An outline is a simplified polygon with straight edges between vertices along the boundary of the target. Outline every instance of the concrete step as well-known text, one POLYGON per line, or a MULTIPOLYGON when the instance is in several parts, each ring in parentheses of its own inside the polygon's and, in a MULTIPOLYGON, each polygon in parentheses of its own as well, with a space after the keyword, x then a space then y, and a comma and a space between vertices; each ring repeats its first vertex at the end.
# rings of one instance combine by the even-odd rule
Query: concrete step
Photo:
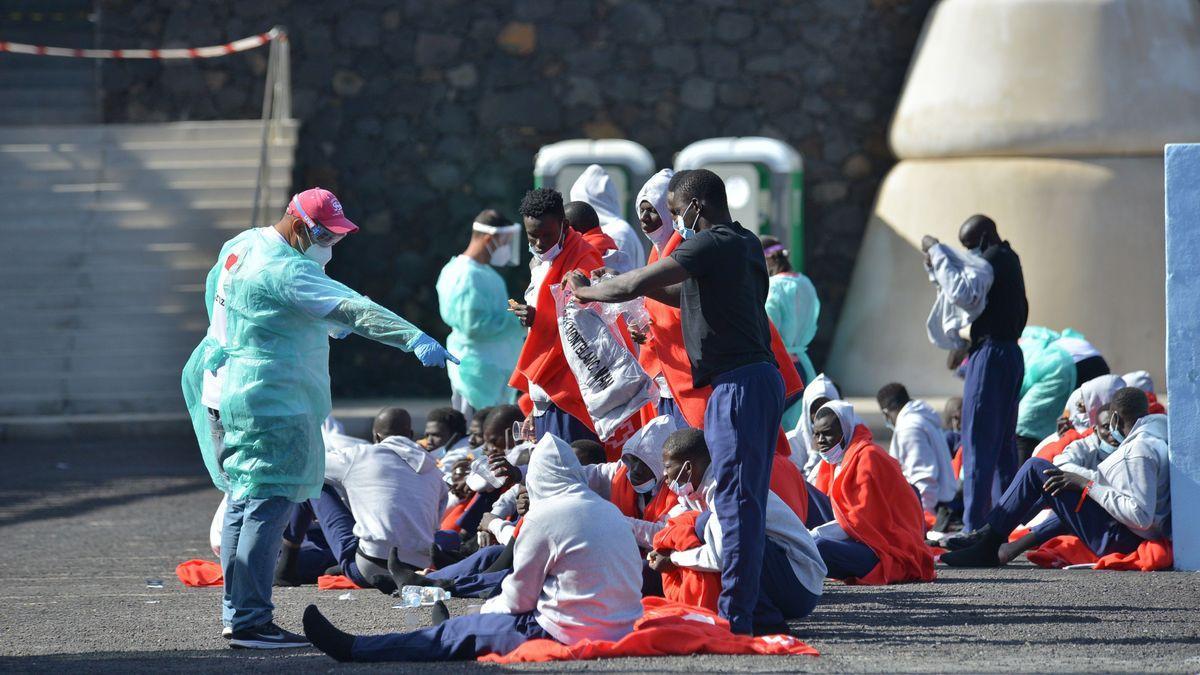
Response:
MULTIPOLYGON (((193 204, 212 203, 228 203, 252 205, 255 194, 255 185, 243 182, 215 181, 207 184, 195 184, 190 187, 175 187, 168 185, 156 187, 144 186, 139 188, 125 187, 119 183, 98 183, 71 185, 57 185, 46 191, 0 188, 0 205, 23 212, 95 209, 113 210, 176 209, 191 209, 193 204)), ((282 192, 290 186, 291 176, 275 175, 267 182, 273 192, 282 192)))
POLYGON ((140 390, 130 389, 121 390, 118 398, 112 392, 90 393, 62 391, 54 395, 34 394, 16 394, 0 393, 0 410, 4 410, 4 419, 15 417, 57 415, 102 415, 111 419, 126 415, 144 415, 158 413, 171 413, 183 417, 185 410, 179 382, 175 382, 173 386, 160 385, 140 390))
MULTIPOLYGON (((65 144, 204 141, 248 142, 259 143, 261 136, 261 120, 228 120, 207 122, 182 122, 151 124, 121 124, 50 126, 38 126, 19 129, 0 129, 0 145, 15 144, 65 144)), ((295 120, 277 123, 279 142, 295 143, 299 125, 295 120)))
MULTIPOLYGON (((0 145, 0 172, 10 167, 25 171, 64 167, 87 168, 104 166, 127 167, 162 161, 178 160, 183 156, 196 163, 234 159, 259 159, 260 147, 259 142, 230 140, 213 141, 147 142, 116 144, 12 144, 0 145), (70 164, 60 164, 64 160, 70 164)), ((268 151, 283 156, 292 152, 291 144, 275 143, 268 151)))
MULTIPOLYGON (((206 202, 191 203, 186 209, 140 207, 136 208, 116 209, 104 207, 69 208, 61 209, 50 203, 43 204, 41 208, 31 211, 19 221, 0 219, 0 234, 28 234, 31 230, 40 232, 51 229, 93 228, 95 232, 112 228, 145 229, 173 228, 182 220, 184 227, 196 223, 209 222, 222 229, 248 227, 252 204, 248 198, 239 204, 226 199, 218 203, 206 202)), ((267 210, 279 215, 285 208, 290 195, 284 192, 269 194, 268 203, 273 207, 267 210)))
POLYGON ((0 107, 0 127, 15 128, 35 123, 40 124, 75 124, 99 121, 99 112, 95 106, 88 105, 79 107, 54 107, 42 109, 35 112, 23 108, 9 107, 0 107))
MULTIPOLYGON (((3 177, 2 184, 3 189, 38 190, 48 190, 56 186, 96 183, 117 183, 134 190, 148 187, 169 186, 173 187, 185 184, 223 181, 232 183, 255 184, 258 173, 258 159, 242 159, 200 164, 186 161, 179 166, 172 166, 168 163, 156 163, 158 168, 132 167, 52 168, 35 171, 10 171, 3 177)), ((282 159, 271 165, 270 176, 273 184, 282 187, 290 187, 291 163, 282 159)))
POLYGON ((21 325, 7 324, 0 329, 0 353, 15 355, 20 354, 47 355, 82 349, 94 344, 123 349, 143 348, 159 350, 186 345, 196 346, 203 337, 208 328, 207 317, 197 318, 181 322, 177 325, 139 326, 133 331, 129 326, 82 329, 78 328, 65 328, 49 333, 36 333, 21 325))

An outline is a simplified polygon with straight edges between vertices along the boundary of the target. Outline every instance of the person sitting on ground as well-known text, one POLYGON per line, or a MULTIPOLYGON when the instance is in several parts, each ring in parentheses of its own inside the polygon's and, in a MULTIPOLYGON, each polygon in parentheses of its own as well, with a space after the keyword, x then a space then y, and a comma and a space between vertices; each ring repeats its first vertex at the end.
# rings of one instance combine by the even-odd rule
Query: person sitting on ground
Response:
POLYGON ((1071 443, 1059 454, 1053 458, 1052 463, 1064 471, 1084 475, 1090 480, 1096 480, 1098 465, 1116 450, 1119 445, 1112 436, 1110 427, 1111 415, 1111 403, 1106 403, 1100 408, 1091 435, 1071 443))
POLYGON ((841 396, 834 381, 822 372, 805 387, 801 401, 803 413, 794 428, 787 434, 792 448, 791 458, 802 471, 810 483, 820 462, 820 455, 813 445, 812 438, 812 419, 818 409, 830 400, 840 400, 841 396))
POLYGON ((446 510, 443 514, 439 530, 457 530, 457 523, 471 499, 475 493, 465 484, 471 468, 471 460, 465 458, 455 463, 445 478, 449 488, 449 493, 446 510))
POLYGON ((426 417, 425 434, 419 443, 428 449, 439 466, 452 466, 458 460, 472 453, 465 416, 453 407, 439 407, 430 411, 426 417))
POLYGON ((890 382, 877 392, 877 403, 893 432, 888 451, 899 463, 907 481, 917 493, 925 513, 935 517, 941 511, 948 510, 957 490, 957 480, 952 465, 952 459, 938 415, 925 401, 912 399, 904 385, 890 382))
POLYGON ((1123 374, 1122 379, 1128 386, 1140 388, 1146 393, 1149 404, 1149 414, 1166 414, 1166 408, 1158 401, 1153 380, 1149 372, 1144 370, 1138 370, 1123 374))
POLYGON ((942 416, 944 433, 947 444, 951 451, 952 457, 958 455, 961 448, 961 427, 963 399, 957 395, 947 399, 942 416))
POLYGON ((1166 415, 1148 415, 1148 401, 1143 391, 1135 387, 1125 387, 1113 394, 1108 428, 1120 447, 1098 464, 1094 474, 1076 473, 1036 457, 1026 462, 991 514, 972 546, 942 555, 941 561, 955 567, 994 567, 1008 563, 1020 553, 1060 535, 1076 535, 1097 558, 1114 553, 1133 553, 1143 541, 1170 538, 1170 499, 1167 426, 1166 415), (1009 536, 1017 526, 1043 507, 1053 509, 1054 515, 1033 528, 1028 534, 1009 544, 1009 536))
POLYGON ((831 400, 817 411, 813 426, 813 441, 822 458, 814 486, 829 495, 834 507, 835 519, 813 529, 812 533, 831 578, 859 584, 884 584, 934 580, 934 560, 925 542, 925 522, 917 495, 908 484, 897 462, 875 443, 868 428, 860 421, 849 402, 831 400))
POLYGON ((482 654, 509 652, 531 639, 551 639, 570 646, 583 640, 619 640, 633 630, 634 622, 642 617, 640 556, 630 528, 617 508, 588 489, 581 465, 567 443, 547 433, 532 451, 527 478, 530 506, 515 547, 513 572, 503 581, 501 593, 484 604, 480 614, 447 619, 448 612, 440 602, 434 609, 438 625, 413 632, 374 636, 354 636, 336 629, 312 604, 304 611, 304 632, 314 646, 340 661, 437 661, 473 659, 482 654))
POLYGON ((571 443, 572 449, 583 466, 590 466, 599 465, 605 463, 607 458, 604 446, 599 442, 588 439, 580 439, 571 443))
POLYGON ((582 235, 583 239, 600 253, 604 268, 612 269, 614 273, 622 273, 633 269, 634 265, 628 255, 620 250, 616 242, 601 229, 597 212, 585 201, 572 201, 564 205, 564 224, 582 235))
MULTIPOLYGON (((788 633, 787 620, 803 618, 812 612, 823 591, 823 580, 827 570, 811 536, 797 515, 773 492, 769 492, 765 517, 766 540, 760 575, 759 594, 755 610, 754 631, 756 635, 788 633)), ((683 550, 655 549, 648 554, 649 568, 669 575, 676 567, 713 575, 712 592, 701 600, 711 611, 716 611, 716 596, 720 588, 719 574, 722 568, 722 537, 720 519, 711 516, 715 503, 710 499, 715 489, 716 475, 710 470, 711 458, 702 430, 682 429, 672 433, 663 445, 661 453, 665 479, 680 501, 673 515, 689 510, 701 512, 694 522, 687 521, 699 539, 699 546, 683 550)), ((668 599, 697 602, 695 598, 675 597, 668 599)))
POLYGON ((962 398, 956 396, 948 398, 942 413, 944 436, 952 457, 951 464, 956 486, 955 496, 948 510, 939 513, 937 519, 931 529, 930 535, 934 537, 939 533, 943 534, 961 529, 962 523, 963 495, 962 447, 961 442, 962 398))
POLYGON ((298 504, 284 536, 284 544, 276 573, 276 585, 311 583, 329 566, 340 563, 341 571, 359 586, 374 587, 387 594, 396 589, 392 570, 416 571, 430 564, 430 546, 447 501, 448 487, 428 451, 413 441, 411 419, 406 409, 392 407, 380 411, 373 424, 373 442, 327 450, 325 458, 325 485, 319 498, 298 504), (326 547, 302 546, 314 517, 319 521, 326 547))
POLYGON ((1072 428, 1061 435, 1057 441, 1043 445, 1035 451, 1035 455, 1050 462, 1072 442, 1092 435, 1100 408, 1110 402, 1115 392, 1124 387, 1125 383, 1120 377, 1112 375, 1102 375, 1083 384, 1078 390, 1079 396, 1073 394, 1068 400, 1068 405, 1075 406, 1069 410, 1072 428))

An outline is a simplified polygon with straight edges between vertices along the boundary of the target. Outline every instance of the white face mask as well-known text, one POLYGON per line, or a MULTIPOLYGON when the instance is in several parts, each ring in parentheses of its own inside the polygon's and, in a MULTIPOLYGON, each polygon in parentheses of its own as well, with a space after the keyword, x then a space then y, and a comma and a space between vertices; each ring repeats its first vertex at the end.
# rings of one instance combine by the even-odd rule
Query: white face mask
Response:
POLYGON ((529 245, 529 251, 537 262, 542 263, 552 263, 555 258, 561 253, 563 240, 565 239, 566 225, 564 224, 561 229, 560 240, 553 246, 544 253, 538 253, 533 245, 529 245))
POLYGON ((691 468, 690 463, 685 463, 686 469, 682 469, 677 476, 676 480, 670 483, 670 488, 677 496, 681 500, 685 500, 691 497, 694 493, 695 489, 691 482, 691 468), (686 472, 687 480, 681 480, 686 472))
POLYGON ((520 226, 515 224, 506 226, 494 226, 476 222, 472 226, 473 231, 493 236, 488 245, 489 249, 489 264, 496 267, 515 266, 519 264, 519 244, 520 226))
POLYGON ((306 236, 309 240, 309 246, 303 251, 303 255, 315 261, 324 268, 332 258, 332 246, 327 247, 316 244, 311 237, 311 233, 308 232, 307 228, 303 228, 306 236))
POLYGON ((653 491, 657 481, 653 478, 651 478, 640 484, 632 484, 633 490, 639 494, 647 494, 653 491))
POLYGON ((673 219, 673 226, 675 230, 680 233, 681 237, 685 240, 691 238, 696 233, 695 228, 696 222, 700 216, 698 211, 695 219, 693 219, 691 227, 688 227, 685 222, 685 216, 692 207, 690 202, 688 207, 680 214, 673 219))
POLYGON ((1072 416, 1070 421, 1072 426, 1077 432, 1082 433, 1086 431, 1091 426, 1090 421, 1086 412, 1082 412, 1076 411, 1072 416))
POLYGON ((834 465, 840 464, 844 457, 846 450, 844 441, 839 441, 838 444, 828 451, 819 453, 819 454, 823 462, 834 465))

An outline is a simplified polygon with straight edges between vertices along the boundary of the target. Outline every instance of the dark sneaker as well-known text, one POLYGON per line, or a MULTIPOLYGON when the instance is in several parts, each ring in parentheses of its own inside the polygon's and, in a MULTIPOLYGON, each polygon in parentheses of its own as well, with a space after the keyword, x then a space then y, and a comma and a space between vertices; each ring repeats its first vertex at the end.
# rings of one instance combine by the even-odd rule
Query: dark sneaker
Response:
POLYGON ((255 649, 277 649, 306 647, 310 645, 309 641, 303 636, 281 629, 272 622, 268 622, 257 627, 233 632, 230 638, 230 646, 234 648, 255 649))

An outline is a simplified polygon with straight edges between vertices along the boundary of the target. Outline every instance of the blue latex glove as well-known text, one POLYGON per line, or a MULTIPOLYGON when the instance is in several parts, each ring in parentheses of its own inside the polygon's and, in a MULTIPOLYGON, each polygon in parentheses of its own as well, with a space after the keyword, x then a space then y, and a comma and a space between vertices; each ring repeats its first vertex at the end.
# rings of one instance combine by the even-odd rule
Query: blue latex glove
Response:
POLYGON ((425 367, 445 367, 447 360, 457 365, 461 362, 446 350, 442 345, 426 334, 422 334, 413 346, 413 352, 425 367))

